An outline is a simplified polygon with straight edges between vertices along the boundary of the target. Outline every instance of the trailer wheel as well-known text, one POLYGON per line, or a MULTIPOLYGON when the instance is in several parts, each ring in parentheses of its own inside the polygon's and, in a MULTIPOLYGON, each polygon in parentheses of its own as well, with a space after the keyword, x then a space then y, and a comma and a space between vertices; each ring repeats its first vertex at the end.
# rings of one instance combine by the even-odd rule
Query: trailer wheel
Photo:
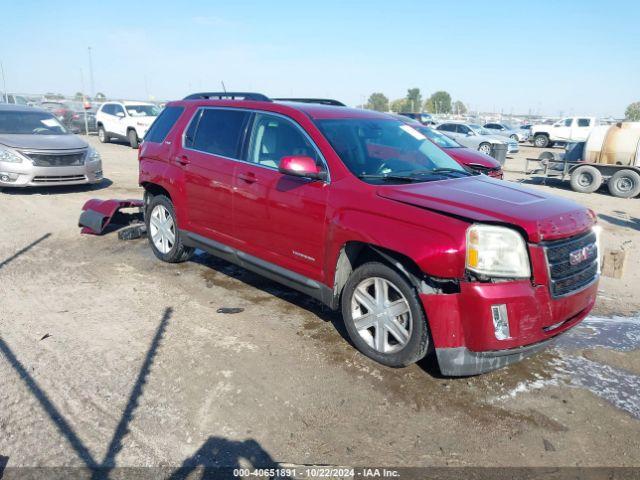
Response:
POLYGON ((596 191, 602 184, 602 173, 596 168, 589 165, 583 165, 573 170, 570 177, 570 185, 573 190, 582 193, 591 193, 596 191))
POLYGON ((615 173, 608 181, 608 189, 613 196, 623 198, 631 198, 640 194, 640 174, 630 169, 623 169, 615 173))

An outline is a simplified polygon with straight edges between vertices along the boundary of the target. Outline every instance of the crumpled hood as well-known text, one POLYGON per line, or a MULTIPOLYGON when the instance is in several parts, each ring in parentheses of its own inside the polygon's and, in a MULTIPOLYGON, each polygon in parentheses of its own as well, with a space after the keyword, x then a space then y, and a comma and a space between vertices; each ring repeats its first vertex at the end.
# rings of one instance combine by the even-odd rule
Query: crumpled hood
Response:
POLYGON ((377 191, 377 195, 391 200, 480 222, 505 223, 521 227, 527 234, 532 243, 568 237, 586 230, 595 224, 595 215, 589 210, 572 201, 523 187, 511 182, 493 179, 486 176, 475 176, 456 179, 391 186, 380 186, 377 191))
POLYGON ((81 138, 73 134, 55 135, 36 135, 14 134, 0 134, 0 145, 2 145, 18 149, 49 150, 67 150, 87 148, 88 144, 81 138))

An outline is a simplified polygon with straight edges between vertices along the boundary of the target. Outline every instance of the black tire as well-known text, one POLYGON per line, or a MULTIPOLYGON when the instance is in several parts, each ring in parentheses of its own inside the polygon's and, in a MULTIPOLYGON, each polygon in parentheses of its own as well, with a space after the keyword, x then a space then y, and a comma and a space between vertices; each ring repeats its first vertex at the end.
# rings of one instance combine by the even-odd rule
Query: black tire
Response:
POLYGON ((515 140, 513 141, 519 142, 519 138, 516 134, 512 134, 510 137, 510 139, 515 140))
POLYGON ((629 169, 623 169, 618 171, 613 175, 611 177, 608 182, 608 188, 612 196, 622 198, 632 198, 640 194, 640 174, 633 170, 629 169))
POLYGON ((130 129, 127 133, 128 140, 131 147, 131 148, 136 149, 139 147, 139 139, 137 135, 137 133, 134 129, 130 129))
POLYGON ((110 143, 110 138, 103 126, 99 126, 98 129, 98 137, 100 142, 103 143, 110 143))
POLYGON ((535 146, 539 148, 547 148, 550 144, 548 136, 543 134, 536 134, 533 140, 534 147, 535 146))
POLYGON ((478 151, 480 151, 480 152, 490 156, 491 154, 492 147, 490 143, 486 142, 482 142, 478 147, 478 151))
POLYGON ((432 344, 426 317, 419 297, 414 287, 397 271, 379 262, 369 262, 357 268, 350 276, 343 290, 341 298, 341 307, 346 329, 353 344, 365 355, 382 364, 395 368, 404 367, 414 363, 426 356, 432 344), (368 278, 381 278, 391 283, 402 295, 408 304, 411 315, 412 328, 407 343, 399 350, 392 353, 380 352, 369 345, 356 329, 352 313, 352 301, 355 290, 361 282, 368 278))
POLYGON ((588 165, 584 165, 576 168, 571 172, 570 183, 572 190, 582 193, 591 193, 596 191, 601 186, 603 181, 601 172, 595 167, 588 165))
POLYGON ((182 241, 180 230, 177 229, 177 222, 174 208, 170 199, 163 195, 158 195, 151 198, 145 212, 145 221, 147 232, 147 236, 152 250, 156 257, 165 262, 172 263, 178 263, 186 261, 192 257, 195 250, 194 248, 185 246, 182 241), (170 216, 175 226, 175 240, 170 249, 164 253, 157 248, 152 238, 151 217, 153 211, 159 205, 165 208, 170 216))

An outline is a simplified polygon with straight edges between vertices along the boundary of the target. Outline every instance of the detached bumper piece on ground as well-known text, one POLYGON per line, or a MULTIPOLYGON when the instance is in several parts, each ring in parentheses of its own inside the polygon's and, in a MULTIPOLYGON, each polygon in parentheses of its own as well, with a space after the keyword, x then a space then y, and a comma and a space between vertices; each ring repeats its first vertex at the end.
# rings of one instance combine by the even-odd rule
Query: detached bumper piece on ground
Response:
POLYGON ((142 209, 144 204, 142 200, 127 199, 129 200, 111 199, 107 200, 91 199, 84 204, 79 220, 79 226, 82 234, 100 235, 127 226, 132 227, 118 233, 121 239, 127 239, 138 238, 144 234, 144 229, 142 209), (126 213, 121 211, 121 209, 134 208, 138 210, 133 213, 126 213))

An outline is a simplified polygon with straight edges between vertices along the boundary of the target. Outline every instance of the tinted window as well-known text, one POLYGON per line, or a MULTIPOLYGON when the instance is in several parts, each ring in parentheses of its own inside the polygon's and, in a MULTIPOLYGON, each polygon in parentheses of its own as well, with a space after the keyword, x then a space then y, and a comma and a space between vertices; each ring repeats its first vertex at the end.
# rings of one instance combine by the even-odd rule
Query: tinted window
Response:
POLYGON ((496 129, 500 127, 496 124, 487 124, 486 123, 485 128, 494 129, 496 129))
POLYGON ((169 132, 184 110, 184 107, 166 107, 153 123, 145 136, 144 140, 149 142, 162 143, 165 139, 169 132))
POLYGON ((459 133, 466 134, 470 132, 471 130, 465 125, 457 125, 457 132, 459 133))
POLYGON ((124 116, 124 109, 121 105, 113 104, 112 107, 113 114, 116 115, 121 112, 124 116))
POLYGON ((451 124, 443 124, 437 127, 438 130, 453 132, 455 131, 455 125, 451 124))
POLYGON ((277 169, 281 158, 288 156, 308 156, 319 162, 317 153, 315 149, 299 129, 290 121, 281 117, 267 114, 256 114, 247 159, 250 162, 271 168, 277 169))
POLYGON ((112 106, 114 105, 108 104, 104 105, 103 105, 101 112, 102 110, 103 113, 112 115, 114 114, 112 106))
POLYGON ((200 118, 203 111, 204 110, 200 109, 196 113, 192 119, 185 133, 184 138, 184 146, 188 148, 193 148, 193 143, 200 118))
POLYGON ((590 119, 589 119, 582 118, 578 119, 578 127, 589 127, 590 125, 590 119))
POLYGON ((569 119, 565 119, 564 122, 564 126, 568 126, 567 127, 571 126, 572 122, 572 120, 570 117, 569 119))
POLYGON ((206 152, 231 158, 237 158, 240 141, 249 113, 238 110, 204 109, 201 116, 193 142, 192 148, 206 152))
POLYGON ((37 135, 60 135, 68 133, 56 118, 48 112, 42 112, 37 110, 26 112, 20 111, 0 110, 0 134, 14 134, 37 135))

